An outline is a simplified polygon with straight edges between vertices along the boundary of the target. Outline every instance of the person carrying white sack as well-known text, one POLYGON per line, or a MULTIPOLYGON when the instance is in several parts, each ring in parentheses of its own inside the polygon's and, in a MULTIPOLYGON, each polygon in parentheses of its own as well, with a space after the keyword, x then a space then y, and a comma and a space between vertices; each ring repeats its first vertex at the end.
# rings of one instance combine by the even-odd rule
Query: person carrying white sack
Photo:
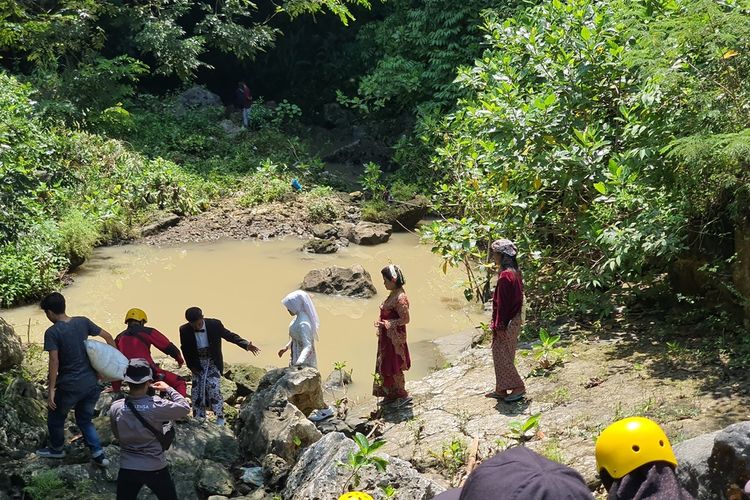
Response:
POLYGON ((281 357, 291 348, 290 366, 308 366, 318 369, 314 340, 318 339, 319 322, 318 315, 311 298, 305 291, 297 290, 287 295, 281 302, 294 317, 289 326, 289 335, 290 339, 286 346, 278 351, 278 356, 281 357))

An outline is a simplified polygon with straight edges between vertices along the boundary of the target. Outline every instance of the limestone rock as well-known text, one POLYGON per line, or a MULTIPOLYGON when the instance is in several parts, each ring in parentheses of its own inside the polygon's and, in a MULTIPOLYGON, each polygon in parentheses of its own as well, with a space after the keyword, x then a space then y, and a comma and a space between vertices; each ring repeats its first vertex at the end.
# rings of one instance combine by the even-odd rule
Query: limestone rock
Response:
POLYGON ((290 471, 290 465, 282 458, 274 454, 268 454, 263 457, 262 463, 263 473, 265 484, 274 489, 284 485, 283 484, 290 471))
POLYGON ((420 196, 405 202, 395 201, 389 204, 384 209, 379 211, 375 214, 371 213, 362 218, 367 221, 391 225, 393 232, 412 231, 426 215, 430 204, 427 198, 420 196))
POLYGON ((181 217, 174 214, 170 214, 155 222, 141 228, 140 233, 142 237, 151 236, 159 233, 170 227, 177 225, 181 219, 181 217))
POLYGON ((708 434, 704 434, 677 444, 672 448, 678 461, 677 475, 682 486, 698 500, 707 499, 711 497, 708 487, 709 472, 708 461, 713 450, 715 438, 719 431, 708 434))
POLYGON ((742 486, 750 477, 750 420, 727 426, 715 436, 712 452, 708 460, 709 480, 708 486, 712 495, 722 495, 732 483, 742 486))
POLYGON ((353 227, 350 240, 351 241, 356 244, 365 245, 375 245, 387 242, 392 234, 392 227, 390 224, 386 224, 370 222, 360 222, 353 227))
POLYGON ((231 120, 225 119, 218 123, 219 125, 228 137, 234 137, 238 135, 243 131, 242 127, 231 120))
POLYGON ((372 281, 370 274, 360 265, 355 265, 350 268, 344 268, 336 266, 308 272, 304 278, 301 287, 303 290, 333 295, 341 295, 353 297, 368 298, 376 295, 377 291, 372 281))
POLYGON ((174 463, 207 459, 227 464, 234 462, 239 456, 238 444, 232 432, 226 426, 218 426, 210 423, 203 425, 192 419, 185 423, 178 423, 176 427, 176 439, 167 454, 167 462, 174 463))
MULTIPOLYGON (((337 498, 343 490, 350 473, 345 467, 339 465, 339 462, 346 462, 349 453, 358 449, 353 441, 340 433, 335 432, 326 435, 304 452, 290 473, 285 489, 282 495, 286 500, 300 500, 337 498)), ((369 493, 377 500, 384 498, 381 488, 390 485, 398 490, 397 498, 415 500, 427 500, 444 491, 443 487, 418 473, 408 462, 383 454, 377 454, 388 462, 385 473, 378 472, 374 467, 368 466, 360 469, 361 482, 358 489, 369 493)))
POLYGON ((221 106, 223 105, 220 97, 204 88, 199 86, 194 86, 177 96, 173 112, 176 116, 180 116, 193 109, 221 106))
POLYGON ((231 380, 225 377, 220 377, 220 389, 222 396, 224 400, 227 404, 232 405, 236 401, 237 395, 237 384, 231 380))
POLYGON ((104 415, 96 417, 92 421, 96 429, 98 435, 100 439, 102 446, 106 446, 110 444, 114 441, 114 435, 112 431, 109 417, 107 415, 104 415))
POLYGON ((43 444, 47 434, 46 426, 47 410, 45 401, 38 399, 14 395, 0 402, 0 454, 10 454, 19 450, 30 451, 43 444))
POLYGON ((315 238, 326 239, 334 238, 337 236, 338 232, 337 228, 331 224, 314 224, 311 229, 312 233, 315 238))
POLYGON ((257 390, 260 381, 266 373, 265 369, 245 364, 225 364, 225 371, 224 376, 235 383, 237 386, 237 396, 249 396, 257 390))
POLYGON ((0 372, 9 370, 18 366, 23 362, 23 353, 20 339, 15 333, 13 327, 2 318, 0 318, 0 372))
POLYGON ((346 385, 352 384, 351 371, 341 370, 336 370, 332 371, 326 379, 324 386, 324 390, 343 390, 346 385))
POLYGON ((258 390, 241 410, 238 425, 238 436, 242 453, 259 458, 271 452, 290 462, 294 462, 301 450, 320 438, 321 434, 306 417, 314 409, 324 407, 319 372, 311 367, 290 367, 269 371, 261 381, 258 390))
POLYGON ((336 253, 338 250, 338 245, 334 241, 327 239, 313 239, 309 240, 303 245, 302 250, 310 253, 321 254, 327 254, 336 253))
POLYGON ((206 460, 201 462, 198 468, 198 479, 197 484, 199 489, 207 495, 231 495, 235 488, 233 479, 230 473, 223 467, 211 461, 206 460))

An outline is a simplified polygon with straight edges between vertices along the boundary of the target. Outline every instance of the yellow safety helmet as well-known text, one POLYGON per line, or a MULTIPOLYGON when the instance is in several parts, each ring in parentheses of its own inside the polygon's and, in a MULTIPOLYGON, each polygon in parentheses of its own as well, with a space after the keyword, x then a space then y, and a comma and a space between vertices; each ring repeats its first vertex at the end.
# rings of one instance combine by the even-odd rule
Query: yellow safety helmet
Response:
POLYGON ((599 436, 596 442, 595 449, 596 462, 599 473, 604 469, 614 479, 619 479, 641 466, 648 463, 659 461, 667 462, 676 467, 677 461, 667 436, 657 423, 647 418, 641 417, 630 417, 615 422, 607 427, 599 436))
POLYGON ((374 500, 372 496, 366 493, 357 491, 351 491, 341 495, 337 500, 374 500))
POLYGON ((146 324, 147 320, 147 314, 142 310, 138 308, 131 308, 126 314, 125 319, 125 323, 131 320, 140 321, 146 324))

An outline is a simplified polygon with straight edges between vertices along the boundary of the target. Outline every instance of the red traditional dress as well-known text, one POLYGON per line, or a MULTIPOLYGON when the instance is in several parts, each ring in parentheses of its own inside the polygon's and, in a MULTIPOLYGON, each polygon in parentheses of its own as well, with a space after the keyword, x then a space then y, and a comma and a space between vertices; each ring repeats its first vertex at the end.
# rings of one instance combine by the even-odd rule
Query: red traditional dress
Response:
POLYGON ((514 364, 516 347, 521 327, 521 313, 523 302, 523 286, 521 277, 519 272, 513 269, 504 269, 499 275, 493 298, 493 310, 491 328, 493 333, 492 342, 492 351, 496 382, 495 393, 499 395, 505 395, 508 390, 525 390, 525 386, 514 364))
POLYGON ((406 325, 409 321, 409 303, 406 292, 402 291, 396 295, 388 297, 380 307, 380 320, 386 323, 386 326, 380 326, 375 372, 379 375, 374 382, 373 393, 376 397, 383 397, 387 401, 407 397, 403 372, 410 368, 411 362, 406 337, 406 325))

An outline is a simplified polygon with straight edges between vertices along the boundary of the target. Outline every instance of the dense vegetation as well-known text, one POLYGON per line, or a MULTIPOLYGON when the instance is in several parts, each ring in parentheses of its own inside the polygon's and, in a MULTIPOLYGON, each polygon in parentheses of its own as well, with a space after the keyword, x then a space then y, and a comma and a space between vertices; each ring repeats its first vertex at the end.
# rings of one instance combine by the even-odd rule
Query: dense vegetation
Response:
MULTIPOLYGON (((315 176, 323 167, 300 143, 300 114, 310 121, 324 103, 336 100, 358 114, 360 123, 387 122, 397 170, 385 178, 377 164, 367 166, 362 185, 375 196, 387 188, 404 198, 422 191, 443 218, 423 231, 447 263, 467 270, 466 296, 471 299, 483 298, 487 289, 486 246, 500 234, 518 240, 529 288, 536 291, 535 313, 555 315, 562 310, 602 317, 622 302, 623 291, 631 298, 673 285, 668 295, 689 301, 689 294, 705 295, 727 312, 750 311, 748 282, 742 279, 740 245, 749 216, 750 175, 746 160, 750 144, 747 104, 750 93, 750 6, 740 0, 563 0, 495 2, 472 0, 458 4, 444 0, 282 2, 279 12, 245 2, 152 2, 139 7, 140 16, 116 3, 90 0, 84 3, 56 2, 43 11, 18 2, 3 8, 0 47, 6 68, 33 88, 3 76, 3 191, 3 286, 5 305, 38 295, 82 248, 119 237, 155 207, 187 213, 204 208, 209 201, 186 195, 196 187, 208 194, 239 179, 248 186, 291 167, 315 176), (275 108, 256 105, 257 132, 250 141, 230 141, 219 126, 221 109, 172 120, 169 99, 145 96, 144 89, 173 90, 178 81, 209 72, 209 62, 255 70, 266 87, 303 100, 275 108), (297 32, 292 18, 324 7, 349 25, 303 20, 297 32), (697 286, 684 286, 685 268, 697 286), (366 12, 359 23, 352 12, 366 12)), ((248 205, 265 201, 267 193, 246 195, 248 205)), ((373 201, 367 211, 383 212, 382 202, 373 201)))

